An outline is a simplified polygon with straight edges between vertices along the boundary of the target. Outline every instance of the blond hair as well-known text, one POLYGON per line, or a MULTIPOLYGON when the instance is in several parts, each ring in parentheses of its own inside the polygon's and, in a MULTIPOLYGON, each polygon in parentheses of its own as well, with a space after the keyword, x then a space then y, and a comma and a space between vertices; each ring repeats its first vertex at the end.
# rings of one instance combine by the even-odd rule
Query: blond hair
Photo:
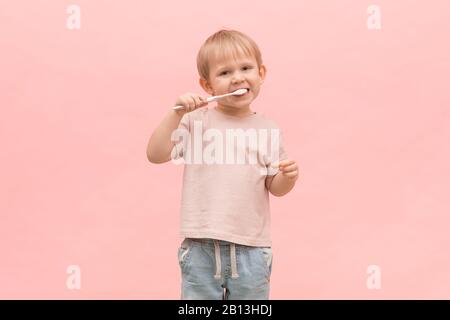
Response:
POLYGON ((210 72, 209 63, 212 58, 221 60, 232 57, 235 59, 239 56, 245 55, 246 56, 253 56, 256 60, 259 68, 262 63, 262 59, 260 51, 256 43, 248 36, 241 32, 234 30, 220 30, 209 37, 200 48, 197 57, 197 67, 200 77, 208 81, 209 81, 209 70, 210 72))

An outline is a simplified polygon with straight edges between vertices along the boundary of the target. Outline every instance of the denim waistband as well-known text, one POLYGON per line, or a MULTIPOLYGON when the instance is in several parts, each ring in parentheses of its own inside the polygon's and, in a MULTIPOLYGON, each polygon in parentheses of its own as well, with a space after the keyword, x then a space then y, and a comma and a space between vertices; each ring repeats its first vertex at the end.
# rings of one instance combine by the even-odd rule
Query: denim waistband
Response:
POLYGON ((192 245, 199 246, 214 248, 216 264, 216 273, 214 276, 215 279, 221 279, 221 257, 220 250, 227 246, 231 247, 230 248, 230 256, 231 264, 232 278, 235 279, 239 277, 237 270, 236 248, 236 244, 228 241, 212 239, 198 238, 186 238, 183 242, 188 242, 192 245))
POLYGON ((214 248, 216 243, 221 247, 227 247, 231 245, 231 244, 235 244, 235 245, 241 247, 239 246, 247 247, 244 245, 236 244, 231 242, 223 240, 210 239, 202 238, 188 238, 192 243, 193 245, 197 245, 209 247, 214 248))

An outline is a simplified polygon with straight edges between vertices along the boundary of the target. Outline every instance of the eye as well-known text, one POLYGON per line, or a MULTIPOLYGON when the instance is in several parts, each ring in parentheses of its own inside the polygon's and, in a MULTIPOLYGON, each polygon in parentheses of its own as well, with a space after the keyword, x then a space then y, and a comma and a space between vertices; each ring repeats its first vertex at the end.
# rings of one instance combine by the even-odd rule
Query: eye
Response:
POLYGON ((248 70, 253 68, 250 66, 246 66, 242 68, 245 70, 248 70))
POLYGON ((228 71, 224 71, 220 73, 220 75, 224 75, 228 73, 228 71))

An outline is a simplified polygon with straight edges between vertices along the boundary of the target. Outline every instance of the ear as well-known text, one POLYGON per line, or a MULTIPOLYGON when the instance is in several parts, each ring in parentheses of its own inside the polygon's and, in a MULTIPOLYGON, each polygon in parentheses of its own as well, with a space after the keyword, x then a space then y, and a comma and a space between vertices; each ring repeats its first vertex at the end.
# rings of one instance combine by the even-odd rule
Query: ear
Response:
POLYGON ((262 84, 264 81, 267 73, 267 69, 266 69, 265 65, 261 64, 259 69, 260 83, 262 84))
POLYGON ((205 90, 208 94, 213 95, 213 91, 210 85, 207 80, 206 80, 202 78, 200 78, 199 81, 200 86, 205 90))

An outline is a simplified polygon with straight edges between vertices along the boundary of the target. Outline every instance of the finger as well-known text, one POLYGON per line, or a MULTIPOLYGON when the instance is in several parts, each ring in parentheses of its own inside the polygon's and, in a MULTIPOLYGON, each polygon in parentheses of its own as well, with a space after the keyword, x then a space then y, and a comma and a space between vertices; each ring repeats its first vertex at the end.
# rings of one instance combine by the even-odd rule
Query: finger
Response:
POLYGON ((295 171, 289 172, 283 172, 282 174, 285 176, 290 177, 288 178, 293 178, 297 176, 298 176, 298 172, 296 169, 295 171))
POLYGON ((207 99, 205 97, 201 96, 199 96, 199 98, 202 104, 208 104, 207 99))
POLYGON ((284 167, 281 167, 280 170, 287 172, 293 171, 298 169, 297 166, 297 164, 295 163, 284 167))
POLYGON ((202 106, 203 105, 204 105, 202 101, 200 96, 196 96, 195 98, 196 104, 196 108, 198 108, 202 106))
POLYGON ((286 165, 284 161, 279 161, 281 162, 275 162, 272 166, 276 168, 280 169, 284 167, 286 165))
POLYGON ((191 95, 190 97, 189 95, 189 100, 188 102, 189 106, 189 110, 192 111, 194 110, 196 105, 195 98, 191 95))
POLYGON ((190 97, 193 99, 194 103, 194 107, 197 108, 200 103, 199 99, 197 98, 199 97, 193 96, 190 97))
POLYGON ((290 159, 288 159, 280 161, 279 165, 281 166, 279 167, 285 167, 295 163, 295 161, 290 159))
POLYGON ((279 168, 280 167, 280 163, 278 162, 274 162, 276 163, 271 163, 271 165, 270 166, 274 168, 279 168))

